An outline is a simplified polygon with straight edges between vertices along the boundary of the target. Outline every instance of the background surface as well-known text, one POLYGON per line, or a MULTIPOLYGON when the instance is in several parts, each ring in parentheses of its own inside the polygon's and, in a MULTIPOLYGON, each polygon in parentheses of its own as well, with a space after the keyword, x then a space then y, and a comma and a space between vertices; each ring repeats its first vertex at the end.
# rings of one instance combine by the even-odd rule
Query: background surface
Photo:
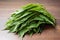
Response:
POLYGON ((18 9, 19 9, 24 5, 30 3, 38 3, 43 4, 50 13, 54 16, 55 16, 56 20, 57 18, 57 23, 56 30, 52 29, 44 30, 46 31, 42 32, 41 36, 40 34, 35 34, 31 37, 28 35, 27 35, 22 39, 25 40, 60 40, 60 0, 0 0, 0 40, 21 40, 21 38, 17 35, 13 33, 8 33, 8 31, 3 31, 3 30, 5 27, 5 23, 10 16, 12 12, 13 12, 18 9))

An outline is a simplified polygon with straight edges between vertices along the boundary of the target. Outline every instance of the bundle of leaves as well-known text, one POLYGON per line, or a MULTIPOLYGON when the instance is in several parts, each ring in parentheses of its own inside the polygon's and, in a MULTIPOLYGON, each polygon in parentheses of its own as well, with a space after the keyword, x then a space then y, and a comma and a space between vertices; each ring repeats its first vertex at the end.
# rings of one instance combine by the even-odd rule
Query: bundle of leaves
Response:
POLYGON ((55 26, 55 18, 47 11, 43 5, 39 4, 29 4, 24 6, 19 10, 18 10, 12 14, 7 23, 6 22, 6 26, 5 30, 9 30, 9 32, 17 33, 20 37, 22 37, 26 34, 31 34, 29 35, 36 33, 41 33, 42 32, 44 27, 45 27, 45 24, 52 24, 50 25, 55 26))

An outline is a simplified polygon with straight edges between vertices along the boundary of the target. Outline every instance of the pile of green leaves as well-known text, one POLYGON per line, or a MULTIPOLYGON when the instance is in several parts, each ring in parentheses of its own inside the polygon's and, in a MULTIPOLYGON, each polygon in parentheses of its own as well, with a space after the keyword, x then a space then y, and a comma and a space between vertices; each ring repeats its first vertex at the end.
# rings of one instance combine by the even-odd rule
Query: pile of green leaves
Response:
POLYGON ((29 4, 24 6, 20 9, 22 10, 17 10, 17 11, 13 13, 6 24, 6 26, 5 30, 9 30, 9 32, 17 33, 18 35, 22 37, 26 34, 30 34, 31 35, 35 33, 41 33, 43 30, 43 25, 45 28, 45 24, 52 24, 50 25, 55 26, 55 18, 45 9, 46 8, 42 6, 44 5, 38 4, 29 4))

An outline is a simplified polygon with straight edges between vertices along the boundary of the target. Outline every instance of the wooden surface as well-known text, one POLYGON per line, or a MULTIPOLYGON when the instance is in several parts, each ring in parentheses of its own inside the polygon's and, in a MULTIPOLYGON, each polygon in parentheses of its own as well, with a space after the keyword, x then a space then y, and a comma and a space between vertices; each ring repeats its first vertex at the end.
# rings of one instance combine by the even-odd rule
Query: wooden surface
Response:
POLYGON ((13 33, 8 33, 8 31, 1 31, 5 28, 5 24, 8 18, 11 14, 13 12, 18 9, 22 6, 29 3, 39 3, 43 4, 50 13, 54 16, 55 16, 55 17, 57 20, 56 30, 52 29, 50 29, 43 31, 41 35, 39 34, 35 34, 31 37, 28 35, 27 35, 22 39, 25 40, 60 40, 60 0, 29 0, 31 1, 27 0, 22 0, 24 1, 20 0, 15 1, 17 0, 9 0, 11 1, 5 0, 0 0, 0 40, 21 40, 21 38, 17 35, 13 33))

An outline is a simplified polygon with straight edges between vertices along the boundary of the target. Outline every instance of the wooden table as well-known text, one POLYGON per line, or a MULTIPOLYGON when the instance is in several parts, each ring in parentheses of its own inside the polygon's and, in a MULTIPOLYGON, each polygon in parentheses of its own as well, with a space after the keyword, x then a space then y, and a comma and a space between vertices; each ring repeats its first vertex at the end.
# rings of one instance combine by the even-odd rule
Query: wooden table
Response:
POLYGON ((24 5, 30 3, 40 3, 44 5, 49 12, 53 15, 54 15, 57 20, 57 23, 56 30, 52 29, 50 29, 43 31, 41 35, 39 34, 35 34, 31 37, 28 35, 27 35, 22 39, 25 40, 60 40, 60 0, 29 0, 31 1, 27 0, 23 0, 25 1, 19 0, 21 1, 17 0, 18 1, 14 0, 9 0, 11 1, 5 0, 6 1, 2 0, 0 2, 0 40, 21 40, 21 38, 17 35, 13 33, 8 33, 8 31, 3 31, 4 27, 5 29, 5 24, 8 18, 10 17, 11 13, 20 8, 24 5))

